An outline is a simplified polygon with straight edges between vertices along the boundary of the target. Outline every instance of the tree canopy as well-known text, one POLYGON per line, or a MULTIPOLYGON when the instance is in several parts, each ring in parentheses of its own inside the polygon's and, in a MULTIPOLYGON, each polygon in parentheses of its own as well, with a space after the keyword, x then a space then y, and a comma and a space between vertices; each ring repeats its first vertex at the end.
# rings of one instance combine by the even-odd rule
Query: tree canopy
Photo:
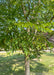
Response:
POLYGON ((29 28, 27 27, 33 27, 39 32, 46 32, 44 33, 49 32, 51 32, 51 28, 53 28, 54 27, 53 23, 54 25, 54 22, 51 22, 54 16, 54 9, 53 4, 54 6, 54 0, 44 0, 46 1, 42 0, 25 0, 27 1, 23 0, 0 0, 0 12, 1 10, 0 15, 0 41, 2 39, 3 40, 6 35, 7 33, 8 35, 9 30, 10 30, 14 27, 15 28, 16 27, 20 27, 18 28, 23 27, 29 28))

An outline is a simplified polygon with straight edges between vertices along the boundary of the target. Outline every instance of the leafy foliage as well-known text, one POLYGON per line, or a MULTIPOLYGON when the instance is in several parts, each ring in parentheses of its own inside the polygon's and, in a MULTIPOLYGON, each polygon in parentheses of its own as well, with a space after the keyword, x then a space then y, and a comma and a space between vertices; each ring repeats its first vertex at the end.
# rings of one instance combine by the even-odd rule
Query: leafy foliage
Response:
POLYGON ((29 1, 25 0, 27 1, 23 0, 3 0, 5 1, 1 1, 0 4, 1 8, 0 9, 1 13, 0 11, 0 46, 5 48, 7 50, 12 50, 12 51, 16 50, 21 49, 26 56, 28 55, 31 56, 29 55, 33 55, 37 56, 40 55, 40 51, 44 49, 46 49, 48 41, 47 40, 46 35, 45 37, 42 33, 44 32, 45 33, 49 32, 47 33, 50 33, 52 32, 51 28, 54 27, 54 25, 53 27, 54 23, 52 21, 50 24, 50 20, 53 15, 54 15, 54 11, 53 8, 54 10, 53 6, 54 2, 53 0, 48 1, 50 0, 44 0, 46 1, 42 0, 38 1, 40 0, 27 0, 29 1))

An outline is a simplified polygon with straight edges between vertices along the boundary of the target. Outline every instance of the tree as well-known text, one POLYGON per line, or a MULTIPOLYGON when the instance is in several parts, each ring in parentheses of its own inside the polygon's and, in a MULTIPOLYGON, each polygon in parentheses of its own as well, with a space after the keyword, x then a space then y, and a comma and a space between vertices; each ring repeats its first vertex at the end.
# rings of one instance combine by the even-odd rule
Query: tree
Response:
POLYGON ((47 40, 46 34, 45 36, 44 33, 50 33, 52 32, 51 27, 53 26, 53 22, 51 23, 49 23, 52 16, 53 16, 54 12, 52 5, 54 4, 52 4, 54 1, 50 0, 51 1, 47 0, 46 1, 40 0, 25 0, 27 1, 23 0, 19 1, 21 0, 5 0, 0 3, 1 9, 0 7, 1 12, 0 15, 1 13, 0 20, 1 18, 0 27, 0 32, 1 30, 0 35, 1 40, 0 38, 0 44, 2 45, 4 45, 0 47, 3 47, 4 46, 5 50, 8 50, 6 51, 10 50, 15 51, 13 50, 18 50, 18 49, 22 50, 25 57, 25 75, 30 75, 30 65, 29 67, 30 60, 31 58, 40 56, 41 52, 41 50, 46 49, 49 42, 47 40))

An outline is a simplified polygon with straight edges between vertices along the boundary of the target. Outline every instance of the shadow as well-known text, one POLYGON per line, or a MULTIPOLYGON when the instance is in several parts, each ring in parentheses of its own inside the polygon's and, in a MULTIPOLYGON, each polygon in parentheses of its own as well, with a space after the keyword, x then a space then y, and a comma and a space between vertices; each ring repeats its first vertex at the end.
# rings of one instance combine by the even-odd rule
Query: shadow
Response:
POLYGON ((25 56, 21 55, 16 54, 16 55, 4 57, 0 55, 0 75, 24 75, 24 57, 25 56))
POLYGON ((35 61, 33 61, 33 64, 34 68, 32 68, 32 62, 30 66, 31 72, 32 73, 34 73, 30 75, 46 75, 43 73, 47 73, 49 70, 45 65, 35 61))
MULTIPOLYGON (((25 56, 21 55, 15 54, 17 55, 9 56, 5 57, 0 55, 0 75, 25 75, 24 61, 24 57, 25 56)), ((48 67, 47 69, 45 65, 40 63, 36 61, 32 61, 30 65, 31 72, 32 74, 30 75, 43 75, 43 72, 48 72, 49 71, 48 67), (36 74, 33 74, 34 73, 36 74)))
POLYGON ((45 53, 45 55, 50 56, 54 56, 54 53, 45 53))

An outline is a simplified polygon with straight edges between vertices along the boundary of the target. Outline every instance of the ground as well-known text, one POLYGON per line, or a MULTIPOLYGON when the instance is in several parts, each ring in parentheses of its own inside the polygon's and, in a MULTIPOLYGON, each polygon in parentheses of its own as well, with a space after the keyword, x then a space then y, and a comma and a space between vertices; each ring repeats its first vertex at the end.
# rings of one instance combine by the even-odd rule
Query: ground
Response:
MULTIPOLYGON (((24 67, 24 58, 23 54, 21 54, 19 55, 18 53, 14 53, 12 56, 11 54, 9 55, 6 53, 0 53, 0 75, 24 75, 25 68, 24 67)), ((30 63, 31 75, 54 75, 54 53, 46 53, 42 54, 43 55, 39 58, 41 59, 36 59, 36 58, 32 60, 31 61, 30 63)))

